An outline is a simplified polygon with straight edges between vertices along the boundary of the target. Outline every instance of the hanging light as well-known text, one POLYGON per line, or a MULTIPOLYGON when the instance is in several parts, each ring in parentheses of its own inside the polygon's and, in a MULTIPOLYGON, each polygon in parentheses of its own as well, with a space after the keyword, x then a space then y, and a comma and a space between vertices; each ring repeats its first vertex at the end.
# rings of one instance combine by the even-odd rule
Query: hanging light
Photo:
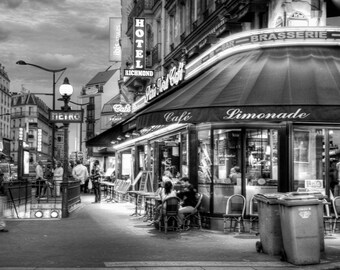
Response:
POLYGON ((126 133, 125 136, 127 138, 129 138, 131 135, 131 133, 126 133))
POLYGON ((117 140, 120 140, 118 141, 125 139, 121 136, 119 136, 118 135, 117 140))

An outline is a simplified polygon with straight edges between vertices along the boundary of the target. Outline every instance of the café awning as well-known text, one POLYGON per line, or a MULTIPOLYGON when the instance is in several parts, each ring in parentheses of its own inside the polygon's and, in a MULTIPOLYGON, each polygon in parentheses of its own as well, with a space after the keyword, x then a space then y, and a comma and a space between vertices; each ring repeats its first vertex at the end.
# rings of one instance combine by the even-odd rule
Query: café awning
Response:
POLYGON ((123 125, 119 124, 113 127, 86 141, 86 147, 106 147, 110 146, 112 141, 116 140, 118 136, 123 136, 122 127, 122 126, 123 125))
POLYGON ((297 46, 293 47, 281 47, 260 49, 239 53, 224 59, 185 85, 181 87, 139 113, 137 117, 137 129, 154 125, 162 125, 176 123, 231 122, 258 121, 299 121, 303 122, 314 121, 335 121, 340 122, 340 47, 312 46, 297 46))

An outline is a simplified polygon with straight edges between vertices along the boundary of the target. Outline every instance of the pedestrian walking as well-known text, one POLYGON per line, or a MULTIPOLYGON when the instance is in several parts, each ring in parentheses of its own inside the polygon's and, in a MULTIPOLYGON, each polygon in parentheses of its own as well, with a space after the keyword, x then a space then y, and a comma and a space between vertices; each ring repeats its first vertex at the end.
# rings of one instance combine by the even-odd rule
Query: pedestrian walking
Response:
POLYGON ((60 195, 60 187, 61 183, 63 180, 64 169, 63 168, 60 161, 57 161, 56 166, 56 167, 53 174, 53 178, 55 189, 56 196, 59 197, 60 195))
POLYGON ((99 160, 95 160, 91 172, 91 180, 93 184, 93 186, 95 197, 95 202, 93 203, 100 203, 101 201, 101 172, 100 167, 99 160))
POLYGON ((88 172, 87 167, 82 164, 81 160, 77 160, 76 162, 76 166, 72 169, 72 175, 74 179, 80 181, 80 190, 81 192, 85 192, 86 188, 85 187, 85 182, 89 176, 88 172))

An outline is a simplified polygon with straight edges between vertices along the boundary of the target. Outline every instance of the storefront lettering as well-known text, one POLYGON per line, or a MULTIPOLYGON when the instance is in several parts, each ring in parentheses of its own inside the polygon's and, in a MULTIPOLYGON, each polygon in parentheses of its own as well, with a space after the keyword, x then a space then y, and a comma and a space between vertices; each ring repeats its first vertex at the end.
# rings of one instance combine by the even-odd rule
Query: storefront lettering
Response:
POLYGON ((304 119, 306 118, 311 114, 307 113, 303 113, 301 107, 294 112, 290 113, 283 112, 285 113, 244 113, 242 110, 238 109, 231 109, 226 111, 226 116, 223 117, 224 120, 228 120, 239 119, 243 120, 254 119, 304 119))
POLYGON ((167 75, 165 79, 162 78, 164 77, 161 77, 157 79, 155 84, 148 85, 146 88, 145 95, 147 101, 149 101, 156 97, 167 90, 174 86, 178 85, 180 81, 184 80, 184 63, 180 62, 178 66, 179 67, 173 67, 167 75))
POLYGON ((265 33, 257 35, 252 35, 251 38, 251 42, 255 42, 270 41, 276 40, 295 39, 327 39, 327 32, 325 31, 286 31, 288 32, 269 33, 265 33))
POLYGON ((135 18, 134 25, 134 52, 135 50, 134 56, 134 60, 135 64, 134 65, 136 69, 142 69, 144 68, 145 58, 145 19, 143 18, 135 18))
POLYGON ((175 115, 175 113, 173 112, 169 112, 164 115, 164 118, 167 123, 178 123, 185 122, 189 121, 192 117, 191 113, 186 111, 184 111, 179 115, 175 115))
POLYGON ((129 104, 124 105, 122 104, 114 104, 113 107, 113 111, 117 113, 130 113, 132 109, 131 105, 129 104))

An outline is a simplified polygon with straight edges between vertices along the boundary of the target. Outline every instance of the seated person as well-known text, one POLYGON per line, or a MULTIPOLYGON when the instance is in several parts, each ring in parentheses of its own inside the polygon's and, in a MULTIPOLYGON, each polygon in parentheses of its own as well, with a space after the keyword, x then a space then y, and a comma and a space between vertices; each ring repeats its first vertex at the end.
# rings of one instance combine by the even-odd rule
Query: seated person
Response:
POLYGON ((182 199, 182 203, 179 209, 178 217, 179 219, 179 226, 183 226, 184 214, 193 212, 196 205, 197 204, 196 191, 192 185, 190 184, 181 192, 177 193, 177 196, 182 199))
POLYGON ((232 186, 233 185, 236 185, 237 183, 237 178, 240 178, 241 177, 240 168, 238 166, 234 166, 236 167, 231 168, 229 177, 231 181, 232 186))
POLYGON ((162 178, 163 184, 165 184, 165 182, 170 181, 172 181, 173 176, 172 175, 170 171, 169 170, 165 170, 163 175, 162 178))
MULTIPOLYGON (((166 181, 164 184, 164 188, 162 188, 159 194, 162 203, 168 198, 172 197, 176 197, 176 192, 177 191, 173 190, 173 186, 171 181, 166 181)), ((160 204, 156 209, 154 218, 154 222, 158 222, 160 220, 162 212, 161 213, 162 205, 164 204, 160 204)))

